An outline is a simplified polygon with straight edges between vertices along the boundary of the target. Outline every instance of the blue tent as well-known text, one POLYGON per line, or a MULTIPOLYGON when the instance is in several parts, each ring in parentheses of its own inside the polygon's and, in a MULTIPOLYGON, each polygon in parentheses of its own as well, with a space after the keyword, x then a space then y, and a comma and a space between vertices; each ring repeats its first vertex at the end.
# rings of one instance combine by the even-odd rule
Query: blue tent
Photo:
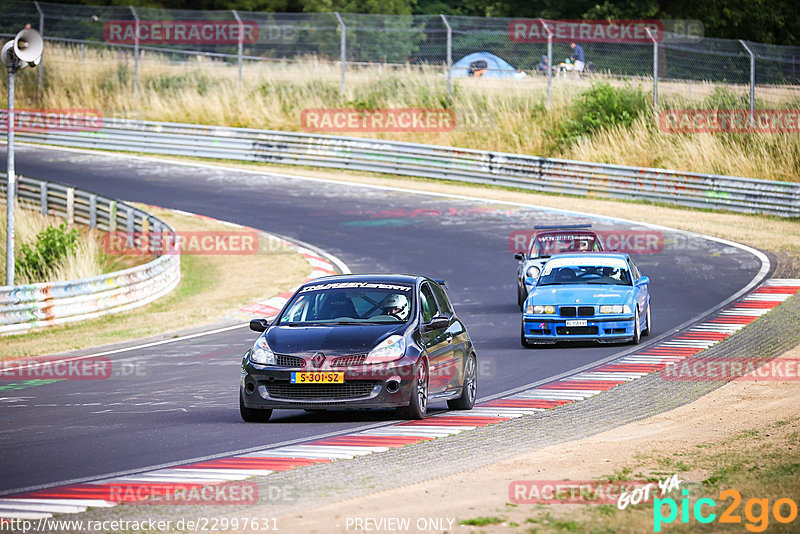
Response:
POLYGON ((471 71, 476 75, 484 78, 503 79, 519 79, 524 78, 526 74, 520 71, 501 58, 488 52, 475 52, 465 56, 453 64, 451 71, 451 77, 465 77, 470 76, 471 71))

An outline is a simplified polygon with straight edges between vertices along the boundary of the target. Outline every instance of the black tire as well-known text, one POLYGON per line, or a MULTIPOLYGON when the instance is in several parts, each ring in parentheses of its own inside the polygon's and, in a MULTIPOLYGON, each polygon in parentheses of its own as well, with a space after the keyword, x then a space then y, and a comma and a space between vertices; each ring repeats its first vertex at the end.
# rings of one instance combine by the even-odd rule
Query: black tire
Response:
POLYGON ((475 403, 477 387, 477 361, 476 356, 473 352, 469 357, 465 365, 464 378, 462 393, 459 398, 447 401, 448 408, 452 410, 471 410, 475 403))
POLYGON ((524 303, 528 295, 524 295, 524 290, 518 286, 517 290, 517 294, 518 306, 519 306, 522 311, 524 307, 524 303))
POLYGON ((265 423, 269 421, 273 410, 271 409, 257 409, 249 408, 244 405, 242 394, 240 390, 239 401, 240 414, 243 421, 250 423, 265 423))
POLYGON ((520 336, 521 346, 526 349, 533 348, 534 344, 529 343, 526 338, 524 334, 524 321, 521 325, 521 332, 520 336))
POLYGON ((635 311, 634 320, 634 334, 631 343, 635 345, 639 344, 641 340, 641 329, 639 311, 638 306, 635 311))
POLYGON ((651 307, 649 302, 648 304, 646 316, 646 328, 642 331, 642 335, 645 336, 649 336, 651 332, 651 307))
POLYGON ((429 371, 427 360, 421 359, 415 371, 415 377, 412 386, 412 392, 410 401, 408 406, 399 409, 400 416, 406 419, 420 420, 425 418, 427 414, 428 398, 429 371))

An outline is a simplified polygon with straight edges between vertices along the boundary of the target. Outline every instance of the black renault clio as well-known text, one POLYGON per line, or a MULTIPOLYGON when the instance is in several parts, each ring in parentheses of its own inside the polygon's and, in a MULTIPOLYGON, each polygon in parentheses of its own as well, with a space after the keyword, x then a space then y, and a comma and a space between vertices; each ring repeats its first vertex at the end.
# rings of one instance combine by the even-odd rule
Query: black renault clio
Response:
POLYGON ((421 419, 426 416, 429 401, 446 400, 450 409, 469 410, 475 403, 477 380, 477 356, 465 326, 456 315, 442 283, 417 275, 340 275, 316 279, 301 286, 285 305, 272 324, 264 319, 251 320, 250 328, 261 333, 254 345, 243 357, 240 388, 240 411, 243 421, 266 422, 274 409, 296 409, 317 410, 351 408, 397 408, 405 418, 421 419))

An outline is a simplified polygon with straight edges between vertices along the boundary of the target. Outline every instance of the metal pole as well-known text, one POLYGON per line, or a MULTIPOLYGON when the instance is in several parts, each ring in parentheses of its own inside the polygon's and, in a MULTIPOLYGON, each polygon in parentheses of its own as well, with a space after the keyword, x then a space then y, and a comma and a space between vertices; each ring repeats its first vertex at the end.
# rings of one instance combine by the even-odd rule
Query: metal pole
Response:
POLYGON ((447 82, 447 89, 448 95, 452 95, 452 83, 451 79, 452 59, 452 30, 444 14, 439 14, 442 20, 446 27, 447 33, 447 70, 446 74, 447 82))
POLYGON ((236 10, 231 10, 239 26, 238 47, 238 78, 239 86, 243 85, 242 84, 242 76, 243 54, 243 31, 244 29, 243 24, 236 10))
POLYGON ((754 112, 755 104, 755 55, 743 40, 738 40, 750 56, 750 116, 749 114, 751 128, 755 126, 754 112))
POLYGON ((14 77, 18 61, 15 57, 8 69, 9 78, 8 87, 8 111, 7 118, 8 122, 7 145, 7 187, 6 191, 7 203, 6 276, 6 285, 13 286, 15 277, 15 260, 14 255, 15 243, 14 218, 16 181, 15 177, 14 152, 14 77))
POLYGON ((129 6, 130 11, 134 18, 135 23, 134 26, 135 30, 134 45, 134 69, 133 92, 134 98, 137 94, 138 82, 138 72, 139 50, 139 19, 137 14, 133 6, 129 6))
MULTIPOLYGON (((38 1, 34 1, 34 4, 39 14, 39 32, 43 40, 44 38, 44 13, 40 6, 38 1)), ((43 67, 41 64, 38 69, 38 94, 41 99, 42 93, 42 87, 43 67)))
POLYGON ((650 28, 646 28, 647 33, 653 43, 653 85, 654 83, 653 92, 653 106, 654 112, 657 112, 658 106, 658 41, 651 32, 650 28))
POLYGON ((547 107, 551 106, 552 69, 553 71, 552 62, 552 42, 553 34, 552 32, 543 19, 539 18, 540 22, 547 33, 548 45, 547 51, 548 49, 547 92, 547 107))
POLYGON ((335 15, 339 23, 341 32, 340 52, 341 74, 340 94, 344 95, 345 89, 345 81, 346 59, 346 27, 339 13, 335 11, 335 15))

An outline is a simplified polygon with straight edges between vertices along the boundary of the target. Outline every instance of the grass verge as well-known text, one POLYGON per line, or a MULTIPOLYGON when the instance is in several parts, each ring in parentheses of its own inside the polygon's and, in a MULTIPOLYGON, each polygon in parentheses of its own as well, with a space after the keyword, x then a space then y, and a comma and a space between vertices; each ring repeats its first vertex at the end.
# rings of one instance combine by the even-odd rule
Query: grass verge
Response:
MULTIPOLYGON (((19 73, 18 108, 23 109, 98 109, 103 115, 165 121, 300 131, 302 110, 318 108, 419 108, 451 110, 456 116, 456 129, 445 132, 356 134, 373 137, 602 162, 791 181, 800 178, 800 137, 795 133, 756 134, 664 133, 650 110, 651 85, 648 81, 631 82, 596 75, 582 79, 554 79, 552 106, 546 107, 547 82, 542 76, 531 76, 515 82, 477 79, 457 79, 449 95, 440 69, 413 67, 394 69, 360 68, 349 71, 346 91, 340 95, 338 65, 310 60, 294 63, 246 64, 240 87, 235 68, 213 60, 174 64, 152 53, 139 63, 139 90, 135 97, 132 91, 132 61, 114 52, 87 50, 83 57, 77 48, 48 44, 46 74, 41 98, 37 89, 37 73, 31 69, 19 73), (629 88, 634 99, 594 99, 600 113, 586 114, 586 96, 596 82, 604 82, 618 89, 629 88), (591 128, 567 136, 573 125, 590 118, 591 128), (621 111, 625 120, 608 120, 621 111), (638 102, 633 110, 627 107, 634 101, 638 102)), ((659 85, 661 108, 749 109, 746 86, 664 82, 659 85)), ((758 109, 797 109, 800 105, 795 88, 758 87, 758 109)))
MULTIPOLYGON (((2 337, 3 350, 0 359, 7 359, 73 350, 160 334, 219 321, 227 314, 247 304, 276 295, 297 285, 307 276, 311 269, 307 262, 295 251, 271 250, 245 257, 234 255, 184 255, 181 259, 181 283, 171 293, 144 307, 87 321, 52 327, 24 334, 2 337), (251 282, 256 278, 261 282, 255 285, 251 282)), ((171 211, 149 206, 141 206, 174 227, 177 231, 232 231, 231 227, 209 219, 182 215, 171 211)))
MULTIPOLYGON (((678 513, 674 519, 661 525, 661 531, 682 533, 699 532, 797 532, 800 521, 795 512, 793 521, 782 523, 775 518, 775 505, 777 501, 779 515, 785 519, 792 517, 792 506, 784 499, 790 499, 797 507, 800 484, 797 474, 800 467, 800 420, 781 420, 764 426, 760 425, 717 441, 695 445, 693 449, 668 454, 643 451, 628 469, 647 479, 663 479, 676 473, 683 481, 680 488, 688 490, 688 507, 681 502, 684 496, 675 490, 664 497, 674 499, 678 513), (701 499, 712 499, 716 505, 712 507, 706 502, 702 508, 703 515, 716 514, 714 520, 706 524, 698 522, 694 514, 694 505, 701 499), (720 523, 721 514, 730 508, 732 523, 720 523), (686 506, 689 516, 684 522, 681 506, 686 506)), ((482 528, 482 532, 565 533, 574 532, 598 534, 654 532, 654 506, 652 502, 629 506, 623 510, 612 504, 551 504, 523 505, 505 510, 508 519, 490 529, 482 528)), ((669 506, 664 504, 661 517, 669 517, 669 506)), ((459 523, 484 527, 488 524, 463 522, 459 523)))

